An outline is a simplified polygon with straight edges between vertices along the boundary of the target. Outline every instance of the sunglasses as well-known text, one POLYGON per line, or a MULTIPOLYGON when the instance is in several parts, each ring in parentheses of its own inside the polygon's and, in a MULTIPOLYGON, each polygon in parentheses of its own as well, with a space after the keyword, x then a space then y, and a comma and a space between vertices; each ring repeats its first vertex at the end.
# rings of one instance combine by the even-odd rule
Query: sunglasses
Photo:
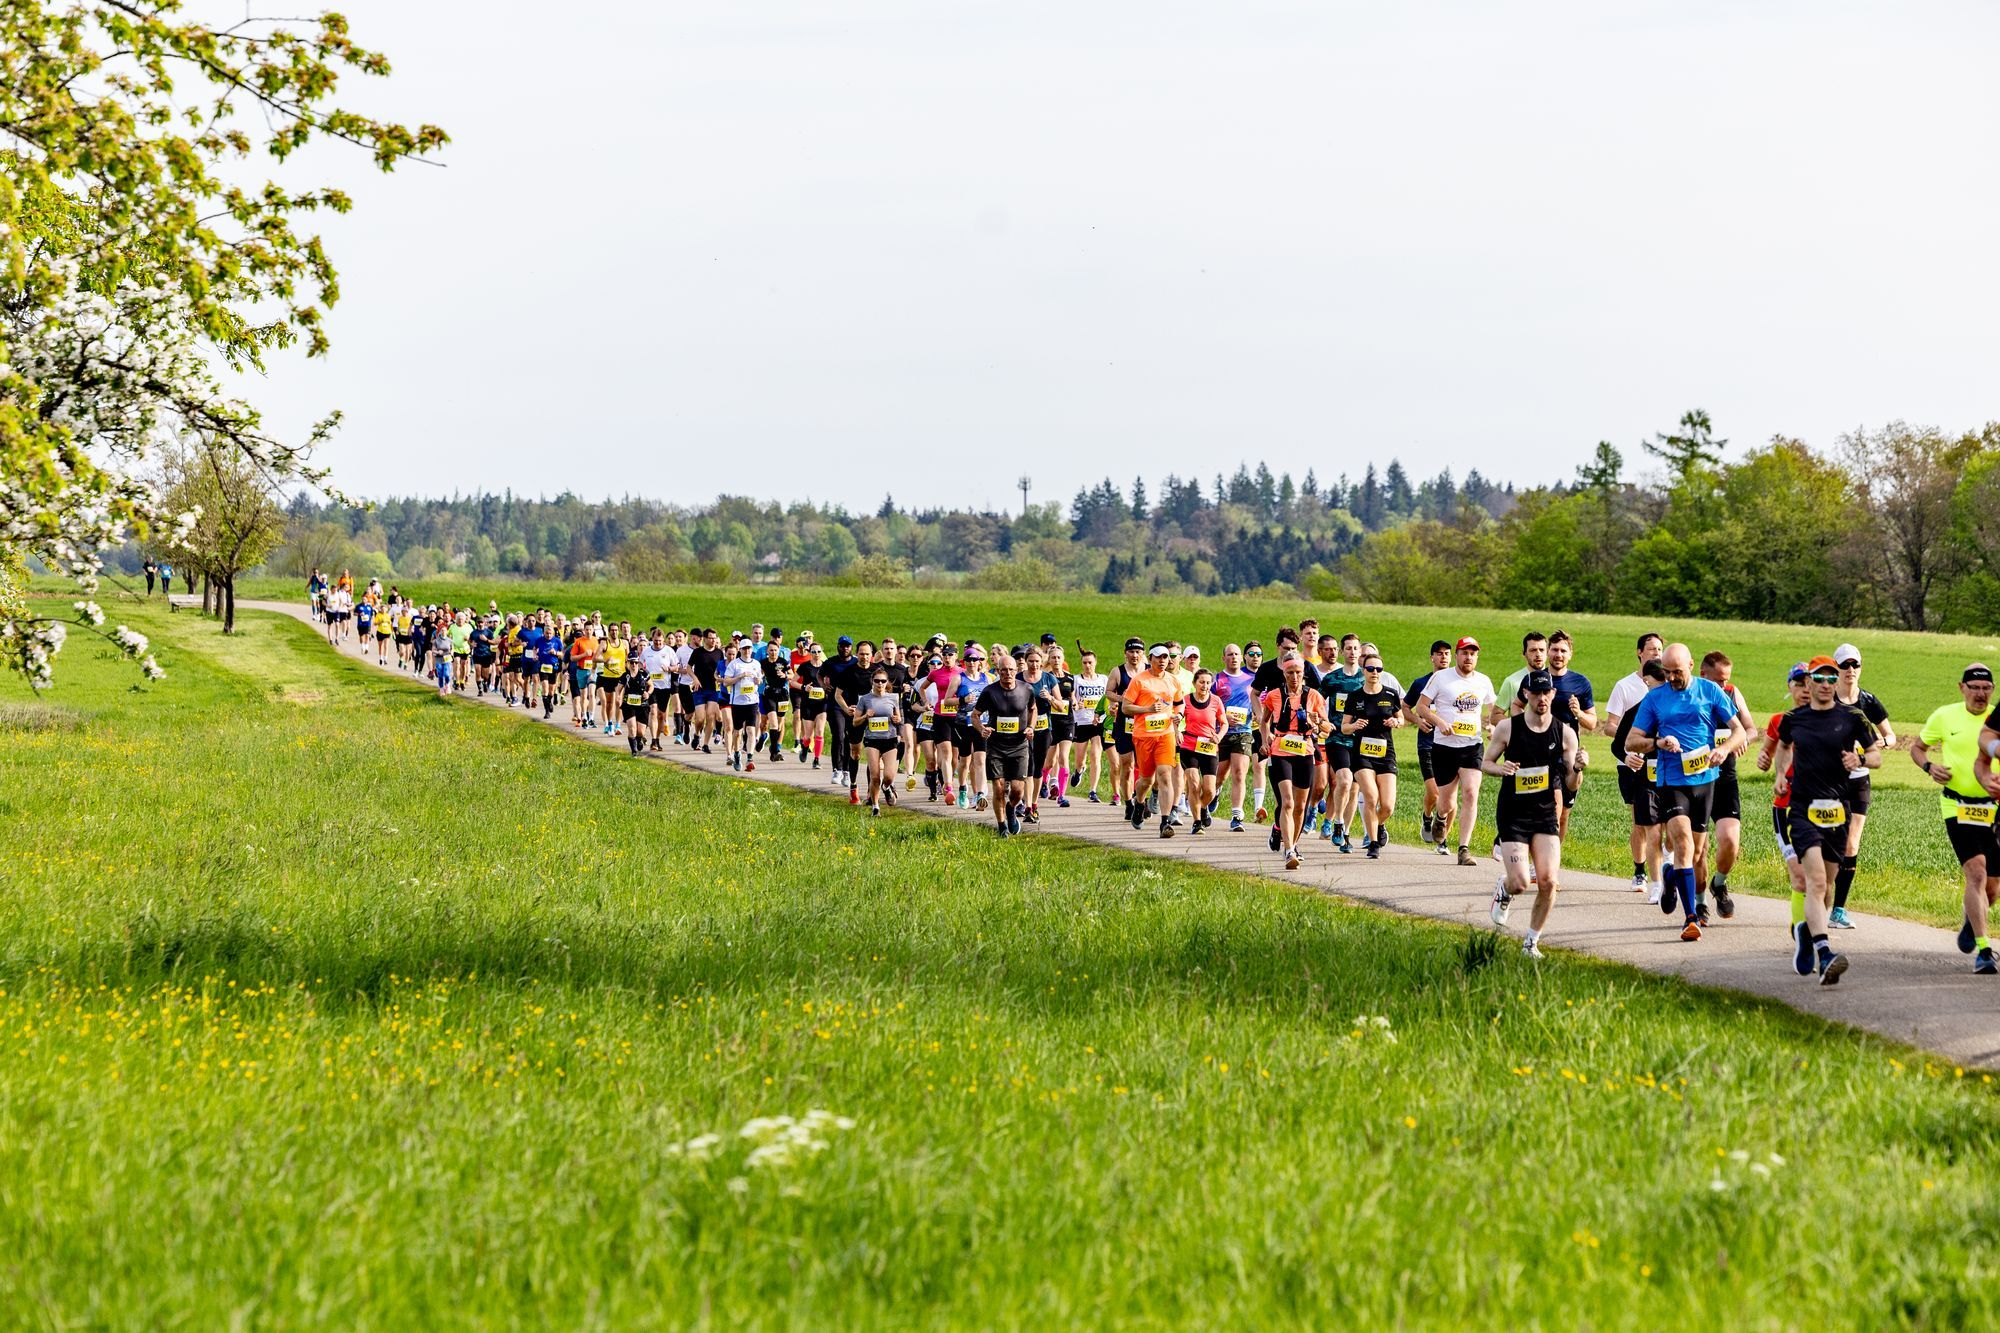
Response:
POLYGON ((1362 669, 1364 673, 1380 673, 1383 669, 1380 665, 1370 666, 1364 665, 1362 669))
POLYGON ((1838 664, 1840 670, 1859 670, 1862 664, 1857 660, 1850 660, 1838 664))
POLYGON ((1837 683, 1839 678, 1837 672, 1822 672, 1811 673, 1810 680, 1816 683, 1837 683))

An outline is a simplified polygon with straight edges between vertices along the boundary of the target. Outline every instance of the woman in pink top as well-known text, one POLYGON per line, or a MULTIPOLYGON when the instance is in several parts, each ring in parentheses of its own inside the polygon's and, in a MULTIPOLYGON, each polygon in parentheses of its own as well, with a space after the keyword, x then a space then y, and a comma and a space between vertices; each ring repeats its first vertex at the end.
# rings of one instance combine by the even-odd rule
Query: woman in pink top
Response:
POLYGON ((1211 807, 1215 799, 1218 782, 1220 742, 1226 727, 1226 715, 1223 700, 1212 692, 1213 674, 1204 667, 1193 674, 1189 698, 1182 704, 1179 761, 1184 771, 1186 795, 1194 818, 1191 834, 1202 835, 1211 821, 1211 807))

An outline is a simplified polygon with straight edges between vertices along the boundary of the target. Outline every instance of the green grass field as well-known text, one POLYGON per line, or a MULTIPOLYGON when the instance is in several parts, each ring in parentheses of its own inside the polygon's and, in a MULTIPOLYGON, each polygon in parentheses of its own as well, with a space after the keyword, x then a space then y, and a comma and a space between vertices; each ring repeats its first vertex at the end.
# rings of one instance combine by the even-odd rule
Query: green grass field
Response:
MULTIPOLYGON (((1520 665, 1519 640, 1526 630, 1566 628, 1578 644, 1575 664, 1597 687, 1600 709, 1617 679, 1633 670, 1635 638, 1648 628, 1689 643, 1697 655, 1717 646, 1733 658, 1736 680, 1760 721, 1787 702, 1781 681, 1790 664, 1851 640, 1864 654, 1866 684, 1881 694, 1902 737, 1912 738, 1932 708, 1957 700, 1957 676, 1967 662, 1981 657, 2000 667, 2000 645, 1966 637, 1722 622, 1701 624, 1600 616, 1553 617, 1523 612, 1311 604, 1251 598, 1163 599, 1008 594, 769 587, 674 588, 608 584, 477 583, 448 581, 407 587, 420 597, 484 606, 492 598, 509 608, 545 605, 571 613, 595 609, 644 625, 715 625, 726 633, 758 621, 831 639, 841 633, 919 639, 940 631, 962 639, 1018 641, 1049 631, 1114 659, 1127 635, 1174 637, 1201 645, 1217 661, 1222 644, 1258 636, 1270 649, 1277 625, 1315 614, 1327 630, 1357 632, 1380 645, 1388 664, 1406 682, 1427 669, 1430 642, 1471 632, 1483 643, 1482 666, 1496 682, 1520 665)), ((1852 906, 1955 929, 1963 914, 1956 863, 1945 841, 1934 789, 1900 751, 1887 755, 1878 774, 1852 906)), ((1596 769, 1572 823, 1565 860, 1578 868, 1629 876, 1628 815, 1616 796, 1606 737, 1588 743, 1596 769)), ((1744 763, 1745 853, 1731 879, 1735 891, 1780 897, 1789 891, 1769 826, 1770 778, 1744 763)), ((1420 788, 1413 747, 1405 744, 1401 840, 1413 840, 1420 788)), ((302 601, 301 586, 261 580, 242 595, 302 601)))
POLYGON ((377 1326, 1268 1324, 1606 1327, 1987 1326, 1995 1323, 1995 1084, 1785 1010, 1566 956, 1538 971, 1506 949, 1487 961, 1464 934, 1269 884, 1043 837, 998 845, 969 826, 912 816, 864 822, 827 799, 628 761, 508 714, 456 705, 327 654, 306 625, 256 616, 229 642, 207 621, 113 608, 156 637, 170 680, 143 687, 129 666, 74 640, 51 696, 0 685, 2 802, 16 842, 0 873, 1 1320, 12 1326, 332 1323, 377 1326), (854 1123, 804 1131, 816 1150, 759 1119, 821 1109, 854 1123))

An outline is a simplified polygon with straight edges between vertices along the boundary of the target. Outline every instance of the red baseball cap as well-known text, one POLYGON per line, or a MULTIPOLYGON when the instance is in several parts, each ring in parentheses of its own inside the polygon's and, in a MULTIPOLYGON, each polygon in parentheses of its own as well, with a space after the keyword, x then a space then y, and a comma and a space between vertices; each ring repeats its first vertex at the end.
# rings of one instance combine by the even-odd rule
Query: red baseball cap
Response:
POLYGON ((1480 648, 1478 641, 1474 637, 1467 636, 1459 639, 1456 644, 1457 649, 1471 648, 1476 650, 1480 648))

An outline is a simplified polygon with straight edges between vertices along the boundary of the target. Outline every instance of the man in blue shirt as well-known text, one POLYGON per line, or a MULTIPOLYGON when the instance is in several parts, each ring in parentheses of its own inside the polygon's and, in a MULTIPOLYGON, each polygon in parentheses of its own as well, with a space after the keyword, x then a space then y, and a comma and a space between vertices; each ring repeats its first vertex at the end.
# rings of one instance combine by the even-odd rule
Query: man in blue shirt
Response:
MULTIPOLYGON (((1734 701, 1716 684, 1695 674, 1691 653, 1685 644, 1669 644, 1662 659, 1668 687, 1650 691, 1638 705, 1626 744, 1628 751, 1657 756, 1659 810, 1675 867, 1672 875, 1685 916, 1681 939, 1692 942, 1701 938, 1696 897, 1695 834, 1709 829, 1713 791, 1723 756, 1740 749, 1746 732, 1734 701), (1728 734, 1726 745, 1716 746, 1717 735, 1728 734)), ((1665 898, 1667 912, 1673 900, 1665 898)))

